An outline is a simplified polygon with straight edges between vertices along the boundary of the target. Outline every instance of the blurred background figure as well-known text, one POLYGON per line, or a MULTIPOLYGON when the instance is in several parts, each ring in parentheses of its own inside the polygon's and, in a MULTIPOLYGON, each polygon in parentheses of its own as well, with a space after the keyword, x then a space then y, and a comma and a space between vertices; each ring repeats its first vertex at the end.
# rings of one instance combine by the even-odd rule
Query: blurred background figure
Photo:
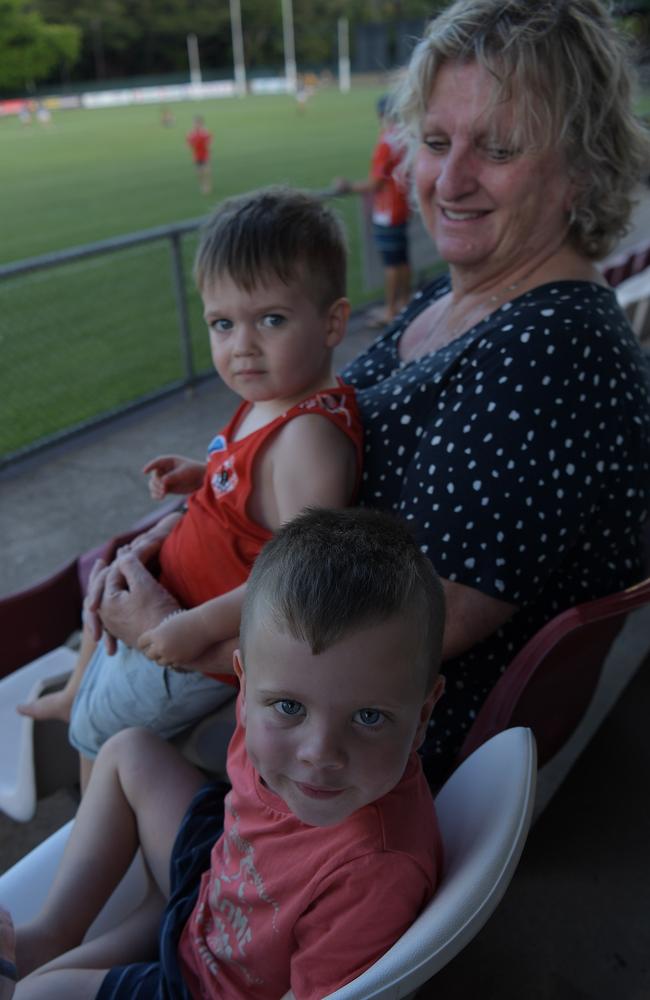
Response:
POLYGON ((203 194, 210 194, 212 189, 212 181, 210 165, 210 147, 212 140, 212 133, 205 128, 203 116, 197 115, 194 119, 192 130, 186 135, 186 140, 191 149, 198 176, 200 189, 203 194))
POLYGON ((166 105, 161 108, 160 120, 160 124, 165 128, 173 126, 175 121, 172 109, 166 105))
POLYGON ((411 282, 408 240, 408 225, 409 209, 406 177, 400 167, 405 154, 405 148, 397 133, 388 95, 384 95, 377 101, 377 111, 380 121, 380 132, 373 154, 368 178, 357 181, 339 178, 334 181, 335 190, 339 193, 372 194, 372 212, 373 234, 384 269, 384 283, 385 305, 375 317, 379 326, 389 322, 410 300, 411 282))
POLYGON ((49 108, 43 104, 39 102, 36 112, 36 120, 42 125, 46 126, 51 124, 52 118, 49 108))

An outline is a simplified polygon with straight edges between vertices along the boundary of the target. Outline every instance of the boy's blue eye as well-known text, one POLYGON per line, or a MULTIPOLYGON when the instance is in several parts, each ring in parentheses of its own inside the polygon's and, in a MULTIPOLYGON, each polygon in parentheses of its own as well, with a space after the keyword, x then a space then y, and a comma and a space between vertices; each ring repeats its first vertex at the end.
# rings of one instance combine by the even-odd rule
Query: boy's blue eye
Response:
POLYGON ((371 709, 361 709, 355 714, 355 718, 364 726, 369 727, 377 726, 383 720, 384 716, 379 710, 371 709))
POLYGON ((280 314, 266 314, 263 318, 262 322, 265 327, 275 328, 281 325, 285 322, 285 317, 280 314))
POLYGON ((233 326, 233 322, 225 318, 221 318, 210 321, 209 325, 210 329, 219 332, 227 332, 231 330, 233 326))
POLYGON ((280 715, 294 717, 303 713, 303 707, 301 703, 297 701, 289 699, 283 699, 273 703, 273 706, 280 715))

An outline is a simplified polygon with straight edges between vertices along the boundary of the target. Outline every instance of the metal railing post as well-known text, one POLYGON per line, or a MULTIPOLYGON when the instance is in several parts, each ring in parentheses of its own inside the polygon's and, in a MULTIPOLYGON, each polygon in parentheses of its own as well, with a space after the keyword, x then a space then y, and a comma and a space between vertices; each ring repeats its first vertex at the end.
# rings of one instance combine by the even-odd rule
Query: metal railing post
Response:
POLYGON ((187 294, 181 248, 181 235, 177 232, 173 232, 169 235, 172 254, 172 268, 175 298, 180 337, 181 356, 183 364, 185 384, 192 388, 195 380, 195 374, 187 298, 187 294))

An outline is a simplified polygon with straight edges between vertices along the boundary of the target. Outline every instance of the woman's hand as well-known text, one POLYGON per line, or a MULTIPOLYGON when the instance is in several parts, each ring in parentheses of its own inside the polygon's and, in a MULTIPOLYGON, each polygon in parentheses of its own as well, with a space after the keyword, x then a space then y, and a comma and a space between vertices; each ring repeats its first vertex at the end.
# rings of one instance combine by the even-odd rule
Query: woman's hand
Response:
POLYGON ((157 456, 146 464, 142 470, 144 474, 149 475, 149 492, 153 499, 161 500, 170 493, 188 494, 199 488, 202 483, 205 474, 206 464, 177 455, 157 456))
POLYGON ((133 554, 145 565, 158 553, 163 543, 175 525, 183 516, 182 512, 175 511, 162 518, 146 531, 135 537, 131 542, 120 547, 115 555, 118 557, 128 552, 133 554))
POLYGON ((179 608, 178 602, 163 588, 133 554, 128 552, 121 556, 105 570, 101 570, 103 587, 101 601, 96 612, 106 633, 106 645, 109 653, 114 652, 116 647, 115 639, 119 639, 129 646, 135 648, 142 633, 157 626, 166 617, 179 608))

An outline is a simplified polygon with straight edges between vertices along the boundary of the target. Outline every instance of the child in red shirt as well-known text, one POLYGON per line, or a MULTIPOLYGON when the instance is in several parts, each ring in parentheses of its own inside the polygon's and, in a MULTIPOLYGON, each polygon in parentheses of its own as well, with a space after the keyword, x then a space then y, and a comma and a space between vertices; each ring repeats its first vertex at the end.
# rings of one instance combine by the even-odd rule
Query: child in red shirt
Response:
POLYGON ((205 128, 203 116, 197 115, 194 119, 193 127, 186 137, 187 144, 190 146, 199 181, 200 189, 203 194, 210 194, 212 187, 212 181, 210 167, 210 146, 213 138, 212 133, 205 128))
MULTIPOLYGON (((247 590, 234 666, 241 683, 237 728, 227 755, 232 791, 211 784, 171 746, 147 730, 126 730, 103 746, 72 831, 69 845, 40 917, 16 933, 18 975, 36 972, 22 985, 26 998, 31 990, 102 1000, 160 997, 277 1000, 288 995, 300 1000, 319 1000, 365 971, 408 927, 435 891, 441 868, 441 843, 433 804, 417 753, 432 709, 444 686, 438 673, 445 605, 440 581, 403 522, 387 514, 364 509, 314 510, 301 514, 278 531, 255 562, 247 590), (88 944, 75 946, 140 847, 154 884, 146 903, 119 927, 88 944)), ((145 569, 129 554, 122 559, 126 578, 133 581, 145 569)))
POLYGON ((231 421, 211 441, 207 463, 172 455, 160 456, 147 465, 155 498, 176 492, 190 494, 184 515, 173 514, 130 545, 143 562, 158 557, 161 582, 176 613, 169 620, 149 622, 110 656, 87 626, 77 666, 64 691, 44 696, 22 709, 40 718, 70 713, 70 740, 81 754, 84 780, 103 741, 127 726, 148 725, 168 739, 207 714, 224 701, 224 692, 214 678, 213 647, 237 636, 244 589, 254 558, 276 529, 306 506, 343 506, 354 501, 360 477, 362 432, 353 391, 333 374, 333 350, 345 334, 347 318, 345 237, 338 218, 313 195, 284 188, 270 188, 224 201, 205 225, 194 268, 207 322, 214 364, 223 381, 243 399, 231 421), (189 667, 191 672, 168 671, 166 667, 189 667))

